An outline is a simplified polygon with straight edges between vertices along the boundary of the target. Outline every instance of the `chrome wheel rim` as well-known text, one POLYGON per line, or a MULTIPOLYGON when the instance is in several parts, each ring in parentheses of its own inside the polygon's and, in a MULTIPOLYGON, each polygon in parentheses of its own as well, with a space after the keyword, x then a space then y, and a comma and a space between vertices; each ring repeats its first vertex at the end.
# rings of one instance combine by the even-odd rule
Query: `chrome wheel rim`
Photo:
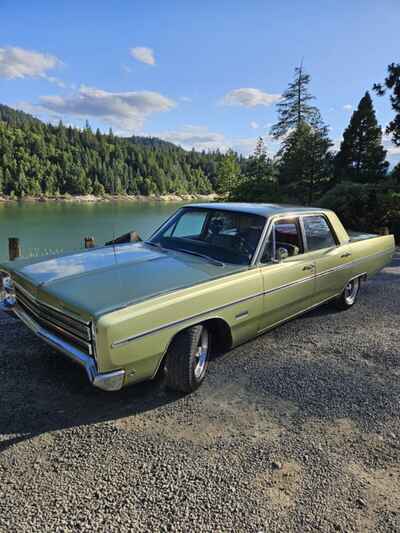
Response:
POLYGON ((208 355, 209 341, 209 337, 208 332, 204 327, 200 336, 195 356, 196 362, 194 372, 196 379, 202 378, 201 377, 205 371, 208 355))
POLYGON ((345 290, 345 295, 344 293, 346 303, 351 306, 354 302, 358 291, 359 282, 358 279, 356 279, 351 281, 346 285, 345 290))

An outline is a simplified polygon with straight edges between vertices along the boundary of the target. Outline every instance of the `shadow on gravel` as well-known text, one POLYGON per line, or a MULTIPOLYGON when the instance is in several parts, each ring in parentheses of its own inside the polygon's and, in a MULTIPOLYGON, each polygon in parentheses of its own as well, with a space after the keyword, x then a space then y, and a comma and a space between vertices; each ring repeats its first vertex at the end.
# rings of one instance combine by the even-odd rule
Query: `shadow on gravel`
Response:
MULTIPOLYGON (((4 349, 4 322, 0 336, 0 376, 2 383, 0 399, 0 452, 15 444, 47 432, 114 420, 154 410, 179 399, 180 395, 168 392, 156 382, 146 382, 115 393, 105 393, 94 388, 87 382, 84 372, 41 342, 21 325, 12 323, 18 341, 16 349, 4 349)), ((271 399, 291 402, 296 409, 298 422, 314 417, 349 418, 364 426, 371 426, 384 417, 398 416, 398 400, 400 396, 400 385, 398 377, 387 374, 378 378, 373 370, 368 367, 351 367, 325 353, 321 359, 307 360, 292 354, 289 345, 276 357, 274 346, 268 343, 263 357, 253 366, 247 367, 246 357, 236 359, 235 374, 240 375, 245 371, 248 385, 248 393, 261 403, 265 402, 271 411, 271 399)), ((232 373, 232 365, 229 356, 218 363, 218 372, 213 373, 212 379, 215 390, 223 390, 228 380, 235 379, 232 373)), ((315 315, 333 312, 328 306, 312 312, 315 315)), ((278 335, 285 339, 286 332, 283 327, 278 335)), ((247 346, 246 352, 252 351, 252 341, 247 346)))
MULTIPOLYGON (((157 381, 141 383, 114 393, 106 393, 91 386, 87 381, 84 371, 37 339, 21 325, 15 326, 19 333, 17 349, 4 349, 4 333, 0 334, 0 452, 17 443, 47 432, 105 421, 109 421, 153 410, 179 399, 181 395, 165 390, 157 381)), ((1 328, 5 326, 3 321, 1 328)))
MULTIPOLYGON (((384 417, 397 417, 400 403, 400 376, 391 370, 384 373, 385 358, 397 358, 397 347, 368 346, 368 350, 373 349, 373 366, 360 364, 365 346, 345 338, 340 343, 332 332, 328 344, 312 348, 297 334, 296 320, 287 326, 283 326, 264 343, 258 340, 247 343, 244 354, 240 353, 244 348, 239 348, 231 354, 235 361, 234 367, 229 355, 214 362, 216 372, 211 372, 210 381, 214 391, 226 390, 227 385, 246 375, 250 396, 270 409, 274 399, 292 402, 301 421, 313 417, 350 418, 363 425, 372 426, 384 417), (297 355, 291 343, 294 339, 301 346, 297 355), (355 358, 357 364, 350 363, 355 358)), ((154 410, 178 400, 182 396, 167 391, 156 382, 142 383, 115 393, 106 393, 93 388, 87 381, 84 372, 38 339, 20 323, 1 314, 0 319, 0 452, 15 444, 47 432, 114 420, 154 410)), ((299 320, 338 314, 333 306, 326 305, 309 313, 299 320)), ((378 281, 392 281, 398 274, 385 271, 374 279, 378 281)), ((382 285, 374 283, 367 285, 370 296, 381 291, 382 285)), ((233 397, 226 400, 234 402, 237 389, 233 389, 233 397)), ((357 327, 365 327, 357 322, 357 327)))

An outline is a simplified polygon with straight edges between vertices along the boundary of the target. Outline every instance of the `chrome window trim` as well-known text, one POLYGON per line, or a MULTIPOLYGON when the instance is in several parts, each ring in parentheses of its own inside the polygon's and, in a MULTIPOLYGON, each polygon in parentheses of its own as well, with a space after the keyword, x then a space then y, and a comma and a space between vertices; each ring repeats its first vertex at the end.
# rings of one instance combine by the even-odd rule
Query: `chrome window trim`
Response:
MULTIPOLYGON (((280 220, 285 219, 298 218, 299 220, 300 236, 302 240, 303 248, 304 251, 298 255, 304 255, 306 249, 301 227, 300 219, 302 214, 296 213, 288 213, 286 214, 273 215, 268 218, 269 223, 267 229, 266 234, 263 241, 261 246, 258 252, 258 256, 255 256, 255 264, 263 267, 268 265, 275 264, 271 262, 267 263, 262 263, 261 260, 262 254, 268 241, 274 223, 280 220)), ((259 240, 261 241, 263 237, 259 240)))
POLYGON ((252 259, 250 263, 250 266, 255 266, 257 263, 257 258, 259 254, 261 246, 262 246, 265 238, 266 232, 268 231, 269 225, 269 218, 265 218, 265 220, 264 227, 255 251, 253 255, 252 259))
MULTIPOLYGON (((392 250, 385 250, 387 251, 377 253, 361 258, 352 261, 327 270, 315 275, 308 276, 299 280, 281 285, 268 290, 255 293, 251 295, 207 310, 182 319, 179 319, 139 333, 113 342, 110 348, 116 348, 144 337, 181 324, 221 310, 229 307, 258 297, 267 295, 280 290, 302 283, 315 280, 319 277, 330 274, 336 270, 349 268, 356 264, 372 258, 392 254, 392 250)), ((352 279, 366 275, 366 272, 355 275, 352 279)), ((346 285, 350 280, 347 280, 346 285)), ((333 297, 328 298, 332 299, 333 297)))
POLYGON ((156 228, 147 240, 150 241, 165 227, 171 220, 172 219, 181 211, 185 209, 186 207, 190 207, 188 206, 183 206, 179 208, 168 217, 160 226, 156 228))
POLYGON ((233 214, 246 215, 259 217, 264 219, 264 224, 262 232, 259 241, 255 250, 249 263, 242 266, 253 266, 255 263, 255 258, 256 258, 260 247, 263 241, 264 236, 267 228, 269 217, 261 214, 256 213, 252 215, 243 211, 237 210, 231 210, 220 208, 216 209, 204 207, 200 207, 192 206, 190 204, 180 208, 169 217, 147 240, 150 241, 170 222, 172 218, 179 214, 183 210, 192 208, 193 209, 208 211, 221 211, 233 214))
MULTIPOLYGON (((343 245, 349 243, 340 243, 340 242, 330 223, 326 214, 324 211, 315 210, 311 210, 307 213, 294 211, 283 214, 281 213, 277 215, 271 215, 268 219, 268 229, 266 234, 263 238, 263 235, 260 240, 265 239, 262 243, 262 248, 258 253, 258 257, 255 257, 254 264, 265 266, 272 264, 273 263, 261 263, 262 252, 268 240, 272 225, 274 222, 280 219, 289 219, 298 216, 302 235, 304 253, 298 255, 302 255, 311 251, 308 248, 307 240, 306 238, 304 229, 303 218, 309 216, 322 216, 326 221, 333 235, 336 245, 335 247, 343 245)), ((323 250, 322 248, 319 250, 323 250)))

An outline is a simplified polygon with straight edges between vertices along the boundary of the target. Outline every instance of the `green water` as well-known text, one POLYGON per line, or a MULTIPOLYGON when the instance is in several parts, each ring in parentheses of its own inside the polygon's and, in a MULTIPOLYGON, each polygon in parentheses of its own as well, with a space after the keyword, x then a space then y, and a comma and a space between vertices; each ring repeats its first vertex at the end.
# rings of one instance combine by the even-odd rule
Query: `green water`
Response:
POLYGON ((83 248, 83 240, 85 236, 94 236, 97 244, 102 244, 106 241, 129 231, 136 230, 143 239, 148 237, 160 224, 182 204, 156 202, 152 203, 126 202, 115 202, 111 203, 88 203, 84 204, 42 203, 0 204, 0 260, 8 259, 8 237, 19 237, 21 242, 23 256, 29 256, 83 248))

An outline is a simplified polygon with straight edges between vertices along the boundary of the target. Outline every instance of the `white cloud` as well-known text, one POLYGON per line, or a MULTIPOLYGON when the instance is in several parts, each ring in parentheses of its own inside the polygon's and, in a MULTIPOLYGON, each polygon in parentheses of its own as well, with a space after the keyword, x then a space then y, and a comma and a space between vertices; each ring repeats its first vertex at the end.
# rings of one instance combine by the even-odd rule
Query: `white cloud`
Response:
POLYGON ((250 127, 250 128, 254 129, 258 129, 259 128, 259 124, 255 121, 251 121, 249 125, 250 127))
POLYGON ((155 65, 156 61, 155 62, 154 52, 151 48, 145 47, 134 47, 136 48, 131 48, 130 51, 131 56, 139 61, 149 65, 155 65))
POLYGON ((353 106, 350 104, 345 104, 343 107, 343 109, 347 111, 351 111, 353 110, 353 106))
POLYGON ((196 126, 188 125, 177 131, 169 131, 161 133, 155 135, 160 138, 179 145, 186 149, 190 149, 194 148, 197 150, 214 150, 218 149, 225 151, 230 147, 225 138, 224 133, 210 132, 206 126, 196 126))
POLYGON ((339 137, 341 138, 336 138, 332 140, 333 144, 332 148, 331 146, 331 151, 336 152, 338 152, 340 149, 341 144, 343 140, 343 137, 339 137))
MULTIPOLYGON (((229 138, 220 132, 212 132, 205 126, 198 126, 188 125, 179 130, 157 133, 153 135, 165 140, 179 145, 185 149, 189 150, 193 148, 200 151, 210 151, 219 149, 220 151, 225 152, 230 148, 244 155, 248 155, 253 152, 257 141, 257 137, 243 138, 229 138)), ((275 154, 280 144, 273 140, 269 135, 262 136, 267 146, 267 151, 271 154, 275 154)))
POLYGON ((392 135, 388 135, 384 134, 382 137, 382 143, 384 147, 387 151, 387 155, 390 157, 396 156, 394 157, 400 156, 400 146, 397 146, 393 144, 392 139, 392 135))
POLYGON ((186 96, 182 96, 181 98, 180 96, 180 100, 183 102, 188 103, 192 102, 192 98, 186 96))
POLYGON ((0 76, 9 79, 36 77, 42 77, 53 83, 63 83, 55 78, 47 75, 47 72, 61 65, 61 61, 56 57, 52 55, 24 49, 17 47, 0 48, 0 76))
POLYGON ((87 118, 93 117, 104 123, 112 125, 126 132, 136 131, 142 127, 147 116, 153 113, 168 111, 176 105, 174 101, 156 92, 146 91, 114 93, 86 86, 81 86, 78 92, 68 96, 44 96, 40 98, 40 107, 62 116, 69 115, 87 118))
POLYGON ((239 106, 250 107, 254 107, 258 105, 269 106, 277 102, 281 99, 281 95, 277 94, 270 94, 254 88, 241 88, 230 91, 223 98, 222 102, 224 105, 239 106))

